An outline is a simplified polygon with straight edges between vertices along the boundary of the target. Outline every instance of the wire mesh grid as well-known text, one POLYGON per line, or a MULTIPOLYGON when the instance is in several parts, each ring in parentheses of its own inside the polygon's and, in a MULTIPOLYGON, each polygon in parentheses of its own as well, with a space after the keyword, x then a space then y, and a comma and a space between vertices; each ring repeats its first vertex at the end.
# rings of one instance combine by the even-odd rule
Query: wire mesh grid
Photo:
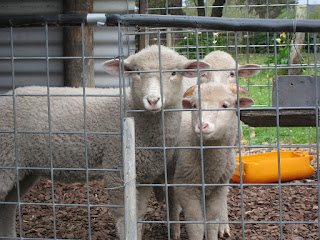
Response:
MULTIPOLYGON (((296 33, 271 33, 210 31, 205 29, 145 29, 139 33, 135 32, 123 33, 119 25, 119 55, 113 57, 123 59, 123 41, 127 36, 136 35, 145 37, 150 44, 166 45, 191 59, 196 59, 197 63, 212 51, 221 50, 231 53, 238 64, 245 63, 259 64, 262 68, 258 75, 244 78, 239 77, 239 66, 227 68, 236 72, 237 85, 248 89, 255 104, 250 111, 271 110, 275 113, 275 123, 273 127, 251 127, 238 121, 239 126, 243 125, 243 134, 239 134, 238 145, 223 147, 229 149, 237 149, 240 159, 244 156, 259 153, 290 150, 306 152, 313 156, 312 164, 316 170, 312 177, 308 179, 285 182, 264 183, 248 184, 241 179, 240 183, 232 182, 222 185, 230 187, 228 198, 229 218, 228 222, 231 229, 231 239, 309 239, 319 239, 319 200, 319 178, 317 171, 319 162, 318 133, 318 100, 312 106, 285 107, 279 105, 280 91, 277 79, 291 68, 302 69, 303 75, 314 75, 313 89, 317 89, 318 33, 307 33, 303 44, 299 44, 308 50, 301 53, 304 62, 293 66, 288 64, 289 50, 295 46, 294 38, 296 33), (312 127, 280 127, 281 110, 312 110, 312 127), (253 41, 259 37, 265 40, 263 44, 253 41), (179 34, 180 43, 174 40, 179 34), (273 97, 273 87, 276 93, 273 97)), ((126 87, 119 88, 116 94, 112 93, 91 94, 85 87, 77 94, 59 94, 46 87, 44 93, 19 94, 15 89, 15 62, 29 59, 31 57, 15 57, 13 34, 16 28, 10 27, 11 56, 1 57, 0 61, 11 61, 12 91, 9 95, 13 109, 17 109, 20 98, 27 101, 28 97, 45 97, 47 119, 46 128, 20 129, 16 119, 20 117, 20 112, 13 111, 10 121, 13 126, 12 130, 0 129, 1 137, 13 136, 15 158, 11 166, 1 165, 1 170, 14 170, 16 179, 21 179, 24 171, 40 171, 49 177, 49 181, 41 180, 33 190, 24 197, 20 197, 24 192, 20 182, 15 180, 17 199, 1 203, 2 212, 5 206, 13 206, 17 201, 17 229, 18 239, 112 239, 117 238, 115 227, 109 208, 122 208, 121 204, 108 204, 107 189, 112 192, 113 186, 106 185, 100 180, 89 181, 92 175, 98 172, 121 174, 121 169, 89 166, 88 137, 93 136, 121 136, 121 128, 116 132, 109 132, 103 129, 87 129, 88 109, 87 101, 92 98, 116 98, 124 112, 124 116, 120 115, 119 122, 123 122, 124 117, 146 111, 125 109, 126 87), (82 130, 57 130, 52 127, 52 102, 59 98, 81 98, 82 130), (47 157, 49 165, 22 166, 20 162, 19 139, 22 135, 45 135, 48 142, 47 157), (81 155, 84 165, 77 168, 65 166, 55 166, 56 154, 54 140, 58 135, 73 136, 81 136, 80 144, 83 148, 81 155), (58 182, 59 177, 56 172, 80 171, 84 173, 81 178, 86 184, 73 183, 69 185, 58 182)), ((172 239, 169 234, 172 223, 168 206, 158 203, 152 198, 146 218, 138 221, 138 225, 145 225, 144 239, 172 239)), ((167 151, 178 149, 200 149, 201 154, 207 149, 221 148, 217 146, 204 146, 201 141, 198 146, 186 147, 167 145, 164 137, 162 147, 136 145, 136 150, 160 151, 164 153, 164 180, 161 184, 137 184, 139 190, 153 186, 164 186, 165 202, 169 201, 169 189, 185 185, 172 183, 168 178, 170 169, 165 168, 167 151)), ((63 60, 67 57, 50 57, 49 52, 49 26, 45 25, 46 41, 46 78, 48 86, 50 82, 50 61, 63 60)), ((218 184, 205 182, 204 175, 205 169, 202 156, 202 181, 196 184, 188 184, 205 190, 218 184)), ((181 109, 161 109, 162 135, 166 135, 165 117, 166 113, 183 111, 181 109)), ((210 239, 206 226, 225 222, 206 219, 206 210, 204 216, 205 238, 210 239)), ((189 239, 184 225, 200 222, 192 220, 182 221, 181 239, 189 239)), ((82 53, 82 64, 85 64, 85 59, 99 59, 93 56, 86 56, 82 53)), ((162 69, 162 63, 160 54, 160 76, 167 71, 162 69)), ((203 109, 199 112, 214 111, 221 111, 221 109, 203 109)), ((318 99, 318 91, 314 91, 314 100, 318 99)), ((243 111, 237 108, 238 117, 243 111)), ((82 66, 83 76, 87 74, 82 66)), ((197 69, 198 79, 201 72, 197 69)), ((124 83, 122 75, 120 85, 124 83)), ((33 178, 27 181, 33 184, 33 178)), ((203 209, 207 208, 204 200, 203 209)), ((276 168, 282 173, 284 169, 276 168)), ((280 160, 280 152, 276 159, 280 160)), ((204 190, 201 197, 205 198, 204 190)), ((111 58, 101 58, 106 61, 111 58)), ((126 239, 134 239, 130 236, 126 239)))
MULTIPOLYGON (((318 162, 318 110, 317 103, 313 106, 300 106, 298 111, 312 109, 312 127, 280 127, 280 120, 284 120, 285 116, 280 116, 280 111, 297 109, 297 107, 284 107, 279 105, 277 98, 280 98, 277 94, 273 96, 272 88, 280 95, 283 89, 279 91, 276 79, 290 68, 300 68, 307 67, 308 74, 317 76, 317 49, 309 46, 317 46, 317 33, 308 33, 308 43, 304 43, 307 49, 312 49, 303 58, 308 59, 307 64, 298 64, 292 66, 277 60, 280 51, 288 46, 294 47, 295 43, 284 43, 283 41, 290 33, 263 33, 268 41, 272 39, 267 45, 256 46, 239 44, 238 32, 229 32, 228 36, 233 38, 232 45, 212 46, 208 47, 206 40, 202 46, 199 40, 210 33, 214 36, 215 32, 203 30, 175 31, 166 30, 162 32, 164 36, 155 38, 155 33, 147 33, 153 36, 154 44, 160 41, 165 45, 169 34, 183 33, 187 42, 192 35, 197 44, 193 45, 175 46, 175 49, 192 59, 192 55, 198 57, 203 50, 202 57, 214 50, 223 50, 232 53, 237 62, 258 63, 263 67, 258 75, 249 77, 245 79, 238 77, 238 83, 249 90, 256 103, 252 109, 252 115, 261 110, 275 110, 274 120, 273 127, 251 127, 245 124, 243 125, 243 134, 239 140, 240 145, 236 146, 240 157, 253 154, 277 151, 280 160, 280 151, 305 151, 314 157, 312 164, 317 170, 318 162), (263 47, 264 49, 260 56, 264 58, 263 62, 256 62, 259 58, 257 52, 246 49, 247 48, 263 47), (298 139, 297 135, 306 135, 305 141, 298 139), (265 132, 261 136, 259 131, 265 132)), ((318 209, 318 178, 316 173, 311 179, 286 182, 278 181, 262 183, 247 183, 240 181, 240 185, 234 182, 229 183, 230 189, 228 203, 233 216, 229 223, 233 230, 231 239, 245 239, 270 237, 275 239, 318 238, 318 212, 313 210, 318 209), (304 194, 306 186, 312 195, 304 194), (307 234, 301 233, 309 229, 307 234), (308 214, 307 207, 312 214, 308 214), (310 206, 306 207, 305 202, 310 206)), ((198 184, 190 185, 204 188, 216 185, 202 182, 198 184)), ((194 221, 182 221, 183 224, 197 223, 194 221)), ((207 149, 211 147, 200 145, 200 149, 207 149)), ((264 121, 265 115, 255 121, 264 121)), ((305 126, 309 125, 306 120, 301 119, 305 126)), ((184 186, 176 183, 168 186, 184 186)), ((279 168, 279 173, 287 171, 279 168)), ((154 223, 151 221, 144 221, 144 223, 154 223)), ((247 32, 248 35, 256 33, 247 32)), ((205 38, 209 41, 213 38, 205 38)), ((209 219, 208 224, 213 223, 209 219)))
MULTIPOLYGON (((99 203, 97 195, 104 190, 106 186, 99 186, 93 191, 89 183, 89 179, 101 178, 103 170, 120 174, 122 169, 105 169, 99 164, 90 164, 88 158, 92 156, 92 146, 88 148, 90 136, 120 136, 122 131, 119 124, 118 130, 113 132, 101 129, 86 129, 91 124, 87 122, 87 112, 91 111, 89 102, 94 98, 104 99, 113 98, 118 100, 121 113, 122 101, 120 89, 108 92, 103 91, 90 93, 84 88, 69 92, 60 91, 55 88, 50 88, 50 61, 57 59, 79 59, 75 57, 64 57, 50 58, 49 49, 48 25, 45 25, 45 35, 46 56, 41 58, 46 60, 46 77, 47 87, 24 91, 16 91, 15 76, 15 61, 37 59, 41 57, 15 57, 14 52, 15 47, 14 28, 10 27, 10 41, 11 57, 1 57, 1 60, 11 59, 11 69, 12 91, 2 95, 2 103, 12 109, 12 115, 7 115, 8 119, 5 119, 5 108, 2 108, 2 119, 3 125, 1 129, 2 148, 1 156, 3 160, 1 166, 3 184, 7 183, 6 176, 13 177, 9 172, 13 170, 17 172, 15 178, 21 181, 14 180, 13 191, 6 197, 7 192, 2 192, 6 198, 0 200, 7 202, 1 205, 2 218, 1 223, 1 239, 15 236, 11 234, 15 227, 11 225, 10 207, 18 202, 17 215, 19 239, 24 238, 28 239, 28 234, 24 232, 25 223, 30 223, 31 219, 24 219, 26 212, 28 216, 33 211, 44 214, 36 217, 45 218, 44 223, 49 230, 44 236, 36 233, 45 226, 31 227, 31 238, 52 239, 63 238, 57 235, 61 224, 65 226, 65 220, 59 217, 59 211, 64 211, 63 215, 81 208, 80 215, 87 216, 80 219, 86 227, 87 233, 84 238, 92 238, 91 230, 94 226, 90 212, 98 212, 107 207, 121 208, 124 206, 116 204, 112 206, 105 201, 99 203), (72 99, 79 103, 79 110, 82 115, 80 127, 76 121, 72 123, 73 127, 67 124, 65 128, 59 129, 52 118, 56 118, 58 109, 54 109, 59 101, 64 101, 68 102, 72 99), (61 150, 58 141, 68 135, 75 142, 73 155, 79 157, 79 164, 60 164, 54 160, 56 156, 55 148, 61 150), (63 187, 56 183, 63 178, 68 181, 75 182, 72 177, 76 177, 77 173, 86 184, 70 187, 84 192, 81 198, 74 201, 63 196, 57 197, 57 192, 64 192, 63 187), (40 198, 37 199, 37 193, 33 193, 36 197, 25 201, 20 197, 35 183, 39 176, 46 176, 51 180, 45 183, 47 189, 47 193, 40 193, 40 198), (30 101, 38 99, 45 109, 37 109, 45 115, 35 117, 40 122, 34 121, 30 108, 26 107, 27 115, 21 118, 18 105, 25 101, 30 101), (31 158, 23 156, 26 150, 31 152, 39 146, 38 153, 43 162, 34 163, 31 158), (15 161, 4 158, 11 155, 10 140, 13 136, 14 142, 14 151, 15 161), (28 148, 21 142, 27 142, 29 138, 30 144, 28 148), (23 123, 29 119, 31 121, 29 125, 23 123), (76 152, 82 144, 82 152, 76 152), (41 147, 38 143, 44 140, 41 147), (95 203, 89 200, 96 198, 95 203), (61 174, 66 176, 61 178, 61 174), (46 152, 45 156, 41 155, 46 152)), ((82 81, 85 86, 85 62, 83 34, 84 27, 82 24, 82 57, 82 81)), ((123 122, 121 114, 119 116, 118 122, 123 122)), ((73 221, 68 227, 75 223, 73 221)))

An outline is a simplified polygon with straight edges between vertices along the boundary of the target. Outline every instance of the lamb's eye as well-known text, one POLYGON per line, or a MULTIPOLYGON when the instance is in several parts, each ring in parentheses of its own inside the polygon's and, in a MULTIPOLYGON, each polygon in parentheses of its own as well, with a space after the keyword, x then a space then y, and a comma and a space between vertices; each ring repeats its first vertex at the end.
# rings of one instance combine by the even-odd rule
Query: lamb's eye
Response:
POLYGON ((171 75, 171 76, 175 76, 176 74, 176 72, 172 72, 171 75))
POLYGON ((193 108, 197 108, 197 105, 195 104, 192 105, 193 108))
POLYGON ((234 77, 235 75, 234 71, 233 73, 232 71, 230 74, 231 77, 234 77))
POLYGON ((224 108, 228 108, 230 106, 227 104, 223 104, 222 107, 224 108))

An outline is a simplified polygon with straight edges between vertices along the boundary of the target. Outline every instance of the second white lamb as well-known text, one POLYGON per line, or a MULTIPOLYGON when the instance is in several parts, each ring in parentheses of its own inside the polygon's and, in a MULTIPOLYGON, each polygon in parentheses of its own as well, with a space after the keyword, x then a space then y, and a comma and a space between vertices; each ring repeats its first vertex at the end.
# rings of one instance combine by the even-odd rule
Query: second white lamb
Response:
MULTIPOLYGON (((212 240, 216 240, 220 236, 226 235, 229 236, 230 232, 228 224, 227 203, 228 183, 235 169, 236 153, 235 144, 237 140, 238 132, 238 118, 236 108, 238 107, 243 108, 251 106, 254 102, 251 98, 243 97, 237 98, 235 85, 229 85, 218 83, 207 83, 201 84, 200 99, 198 93, 198 86, 191 87, 185 94, 182 106, 186 109, 195 109, 192 112, 192 118, 184 117, 182 123, 179 138, 179 147, 201 146, 201 140, 203 148, 186 148, 177 150, 176 167, 174 177, 174 184, 220 184, 220 185, 207 187, 197 186, 180 186, 174 187, 174 195, 179 204, 182 208, 186 221, 200 221, 199 223, 193 224, 186 224, 187 232, 190 240, 202 240, 205 233, 204 220, 221 222, 214 224, 207 224, 207 239, 212 240), (203 190, 205 191, 205 200, 206 220, 204 217, 203 190)), ((178 215, 177 205, 175 205, 177 213, 170 216, 171 220, 175 221, 179 220, 178 215)), ((179 232, 175 232, 172 239, 179 239, 179 232)), ((244 91, 241 87, 239 91, 244 91)), ((172 229, 176 229, 175 225, 172 229)))

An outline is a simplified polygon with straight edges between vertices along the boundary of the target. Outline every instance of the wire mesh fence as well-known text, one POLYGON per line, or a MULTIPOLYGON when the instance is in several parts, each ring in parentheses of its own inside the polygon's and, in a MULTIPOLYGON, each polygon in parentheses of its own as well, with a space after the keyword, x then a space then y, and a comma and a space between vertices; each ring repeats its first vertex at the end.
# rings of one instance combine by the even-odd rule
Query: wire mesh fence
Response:
MULTIPOLYGON (((283 21, 277 25, 277 20, 262 21, 249 19, 221 21, 203 18, 204 29, 199 18, 168 16, 148 16, 130 15, 107 15, 106 23, 118 26, 118 54, 111 57, 85 56, 84 30, 87 18, 80 17, 77 24, 82 30, 82 57, 51 56, 49 28, 65 23, 44 19, 29 20, 28 24, 42 25, 45 33, 45 57, 16 55, 14 34, 24 21, 4 20, 10 44, 10 52, 0 56, 0 61, 8 63, 11 82, 11 93, 1 95, 1 174, 2 183, 0 209, 2 213, 0 231, 1 239, 16 238, 11 232, 17 232, 17 239, 118 239, 116 228, 127 206, 122 192, 130 182, 135 181, 139 192, 148 196, 152 187, 162 186, 164 202, 157 202, 154 196, 149 199, 137 197, 138 208, 148 201, 147 215, 137 216, 138 230, 144 225, 143 239, 174 239, 170 234, 177 220, 173 219, 169 207, 170 189, 184 188, 187 183, 192 191, 200 191, 200 219, 181 214, 181 239, 190 239, 190 232, 187 225, 199 223, 204 227, 203 236, 207 239, 216 239, 211 235, 211 226, 229 223, 231 239, 319 239, 319 178, 317 169, 319 164, 318 129, 318 33, 320 25, 318 21, 283 21), (161 52, 163 44, 194 61, 196 67, 185 72, 196 72, 196 77, 190 82, 183 78, 183 93, 189 86, 199 84, 203 76, 199 68, 203 59, 211 52, 220 50, 231 54, 237 64, 225 67, 218 61, 213 70, 203 66, 207 73, 228 72, 234 75, 237 88, 243 87, 248 90, 255 104, 246 110, 235 107, 225 112, 236 111, 238 118, 238 128, 237 144, 216 146, 200 140, 193 146, 170 142, 166 137, 180 129, 167 124, 171 116, 186 112, 182 107, 163 107, 158 113, 157 132, 160 142, 136 143, 137 179, 122 179, 123 173, 122 159, 123 151, 123 122, 128 117, 135 117, 136 139, 140 139, 150 126, 136 120, 149 114, 146 109, 130 106, 131 93, 125 85, 126 80, 135 84, 136 77, 151 74, 159 76, 161 102, 167 101, 166 76, 173 73, 179 75, 183 69, 166 68, 167 60, 161 53, 153 69, 128 68, 125 61, 127 48, 124 43, 133 36, 143 38, 161 52), (94 91, 87 88, 64 92, 49 87, 52 72, 50 67, 52 62, 70 59, 80 59, 83 85, 87 75, 85 65, 88 59, 104 61, 122 60, 118 66, 120 88, 94 91), (275 156, 276 164, 271 168, 282 175, 288 174, 283 163, 278 167, 284 151, 301 151, 313 156, 311 164, 315 169, 313 175, 305 179, 294 179, 305 170, 299 163, 292 181, 282 181, 276 173, 276 180, 250 183, 244 177, 248 174, 244 160, 246 156, 277 151, 275 156), (222 148, 228 151, 236 150, 240 160, 239 181, 213 182, 207 179, 206 169, 212 169, 205 157, 208 151, 222 148), (46 88, 24 92, 16 88, 16 76, 15 65, 30 60, 43 60, 46 88), (201 179, 197 182, 176 182, 172 175, 171 150, 187 158, 188 153, 199 152, 201 179), (210 199, 208 194, 220 186, 228 186, 228 219, 211 219, 206 201, 210 199), (33 102, 33 98, 41 104, 38 110, 27 109, 23 103, 33 102), (143 165, 145 151, 157 160, 160 155, 161 161, 146 161, 152 168, 143 165), (299 63, 289 63, 293 48, 298 52, 299 63), (122 31, 127 25, 140 25, 140 31, 122 31), (77 101, 77 110, 57 104, 77 101), (260 71, 257 75, 244 76, 243 69, 260 71), (300 71, 300 75, 284 79, 292 69, 300 71), (17 215, 13 226, 10 219, 17 203, 17 215), (297 33, 306 32, 302 42, 297 43, 297 33), (30 192, 24 195, 27 188, 38 180, 40 175, 40 180, 30 192), (78 165, 72 164, 64 155, 76 160, 78 165), (118 107, 105 107, 104 103, 110 102, 118 107), (3 107, 7 104, 13 112, 7 113, 3 107), (6 188, 14 188, 6 198, 6 188), (160 175, 159 179, 153 172, 155 167, 160 175), (97 143, 113 143, 105 147, 97 143), (114 161, 103 162, 106 157, 114 161), (109 127, 104 122, 117 126, 109 127), (129 72, 129 80, 124 79, 129 72), (92 124, 101 121, 98 125, 92 124)), ((256 5, 247 1, 245 5, 228 5, 223 11, 235 12, 234 8, 244 9, 247 19, 254 9, 268 8, 270 16, 273 8, 286 8, 287 17, 296 3, 256 5)), ((177 10, 166 1, 164 7, 148 7, 148 13, 177 10)), ((200 104, 193 112, 224 112, 218 107, 208 108, 200 104)), ((198 8, 186 4, 182 10, 197 12, 198 8)), ((209 3, 203 7, 206 16, 210 16, 211 7, 209 3)), ((270 171, 262 165, 258 177, 270 171)), ((125 239, 135 239, 131 234, 125 239)), ((182 103, 182 93, 178 103, 182 103)), ((29 106, 35 107, 38 103, 34 103, 29 106)), ((192 207, 191 194, 189 203, 192 207)))

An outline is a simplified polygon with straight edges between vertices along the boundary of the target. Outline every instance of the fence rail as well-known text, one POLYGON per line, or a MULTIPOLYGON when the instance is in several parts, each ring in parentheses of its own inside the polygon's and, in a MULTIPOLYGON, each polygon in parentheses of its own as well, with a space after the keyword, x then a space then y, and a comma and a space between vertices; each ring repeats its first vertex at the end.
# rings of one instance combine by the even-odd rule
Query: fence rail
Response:
POLYGON ((139 14, 64 14, 60 14, 56 15, 50 15, 0 16, 0 28, 11 27, 37 27, 46 25, 51 26, 81 26, 81 24, 90 25, 101 25, 116 26, 120 24, 124 26, 160 27, 196 28, 202 28, 214 30, 233 31, 267 32, 320 32, 320 20, 314 20, 280 19, 254 19, 232 18, 210 17, 183 16, 163 15, 139 14))

